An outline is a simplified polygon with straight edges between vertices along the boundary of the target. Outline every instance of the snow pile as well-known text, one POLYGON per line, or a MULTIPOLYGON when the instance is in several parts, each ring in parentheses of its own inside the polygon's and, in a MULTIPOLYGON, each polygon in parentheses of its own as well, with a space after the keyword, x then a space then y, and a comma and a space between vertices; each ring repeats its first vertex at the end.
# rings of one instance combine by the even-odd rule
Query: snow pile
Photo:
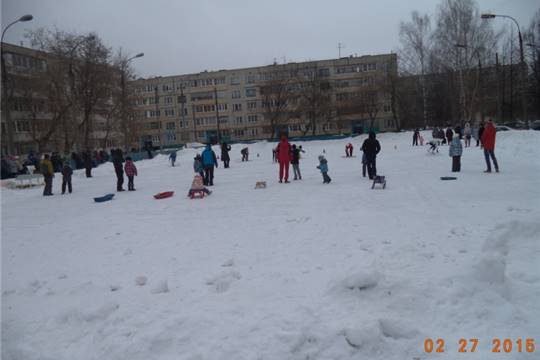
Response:
MULTIPOLYGON (((477 353, 466 355, 472 359, 490 358, 492 338, 540 339, 540 242, 540 131, 509 131, 497 134, 496 153, 502 173, 484 174, 484 154, 478 147, 464 148, 461 172, 453 175, 446 145, 436 154, 429 153, 426 147, 411 147, 412 133, 379 134, 382 150, 377 159, 378 174, 386 176, 389 187, 373 192, 370 181, 362 177, 359 148, 366 136, 338 140, 297 142, 305 151, 300 162, 303 180, 279 185, 277 165, 272 162, 272 142, 249 144, 250 162, 240 162, 243 144, 232 145, 230 169, 216 168, 213 194, 201 200, 190 200, 185 196, 193 178, 192 159, 202 149, 188 148, 179 151, 176 166, 171 167, 165 155, 137 162, 136 192, 117 193, 111 202, 96 204, 92 198, 115 190, 116 182, 112 163, 93 170, 93 178, 84 178, 84 171, 75 171, 73 195, 59 195, 59 175, 54 181, 52 197, 42 197, 40 188, 20 190, 2 189, 2 360, 73 359, 147 360, 152 359, 338 359, 407 360, 433 358, 422 350, 425 338, 445 338, 446 352, 439 358, 456 359, 459 338, 479 338, 477 353), (317 156, 325 151, 333 183, 323 187, 317 156), (171 190, 177 195, 167 200, 153 200, 154 193, 171 190), (344 146, 352 141, 356 157, 345 158, 344 146), (252 189, 256 181, 267 181, 267 188, 262 191, 252 189), (457 175, 457 181, 439 181, 440 176, 457 175)), ((505 354, 506 358, 535 359, 538 352, 505 354)))

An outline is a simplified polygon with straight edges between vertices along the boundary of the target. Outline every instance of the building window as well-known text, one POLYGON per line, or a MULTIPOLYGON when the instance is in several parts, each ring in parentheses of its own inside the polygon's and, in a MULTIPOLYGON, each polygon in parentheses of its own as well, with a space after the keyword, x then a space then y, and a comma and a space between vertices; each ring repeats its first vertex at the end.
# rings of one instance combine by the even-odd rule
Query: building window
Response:
POLYGON ((165 97, 165 103, 168 104, 172 103, 173 102, 173 98, 171 97, 165 97))
POLYGON ((240 84, 240 78, 235 76, 234 76, 232 77, 231 78, 231 85, 236 85, 240 84))
POLYGON ((224 111, 228 110, 228 104, 226 103, 222 104, 218 104, 218 110, 220 111, 224 111))
POLYGON ((228 123, 228 116, 220 116, 219 118, 219 122, 220 124, 224 124, 228 123))
POLYGON ((255 101, 250 101, 252 102, 248 102, 247 105, 248 110, 255 110, 257 107, 257 102, 255 101))
POLYGON ((160 136, 158 135, 153 135, 152 137, 152 141, 155 145, 157 143, 158 145, 161 141, 160 140, 160 136))
POLYGON ((242 124, 243 122, 243 117, 241 116, 237 116, 235 120, 236 124, 242 124))
POLYGON ((246 97, 255 97, 256 95, 256 88, 247 88, 245 89, 246 95, 246 97))
POLYGON ((174 116, 174 109, 166 109, 164 110, 165 116, 171 117, 174 116))
POLYGON ((232 94, 232 98, 234 99, 239 98, 241 98, 241 91, 239 90, 233 90, 232 94))
POLYGON ((241 137, 239 136, 244 136, 244 130, 242 129, 234 129, 234 136, 241 137))
POLYGON ((246 83, 254 83, 256 80, 256 75, 254 75, 250 74, 246 76, 246 83))
POLYGON ((324 69, 319 69, 319 76, 324 77, 326 77, 330 75, 330 70, 327 68, 322 68, 324 69))
POLYGON ((29 132, 30 130, 30 126, 29 121, 17 121, 16 124, 16 131, 19 132, 29 132))
POLYGON ((242 111, 242 104, 233 104, 233 111, 242 111))
POLYGON ((167 138, 168 142, 175 141, 176 141, 176 134, 172 133, 168 133, 167 136, 167 138))
POLYGON ((166 129, 169 130, 174 130, 175 128, 175 122, 167 122, 166 125, 166 129))
POLYGON ((199 138, 204 138, 205 136, 205 132, 203 131, 198 131, 197 134, 199 138))
POLYGON ((251 123, 256 123, 258 120, 258 116, 256 115, 249 115, 248 118, 248 122, 251 123))
POLYGON ((249 134, 250 136, 254 136, 258 135, 258 129, 256 128, 251 128, 253 129, 249 129, 249 134))
POLYGON ((289 131, 293 132, 294 131, 300 131, 300 125, 298 124, 291 124, 293 125, 289 125, 289 131))
POLYGON ((151 122, 150 125, 150 129, 154 129, 153 130, 157 129, 161 129, 161 122, 151 122))

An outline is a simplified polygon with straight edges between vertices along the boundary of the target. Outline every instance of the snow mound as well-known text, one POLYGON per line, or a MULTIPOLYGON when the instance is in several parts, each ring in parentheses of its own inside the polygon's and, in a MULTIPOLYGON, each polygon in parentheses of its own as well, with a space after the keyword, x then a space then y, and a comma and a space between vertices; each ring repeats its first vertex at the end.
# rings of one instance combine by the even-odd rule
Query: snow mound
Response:
POLYGON ((397 339, 412 339, 416 337, 419 333, 419 331, 407 324, 400 320, 390 319, 380 319, 379 324, 382 334, 386 337, 397 339))
POLYGON ((168 284, 167 280, 166 280, 158 282, 152 289, 151 292, 153 294, 167 293, 169 291, 168 284))
POLYGON ((220 293, 226 292, 230 287, 232 283, 242 278, 239 272, 233 271, 228 272, 223 272, 212 278, 207 280, 206 284, 210 286, 215 292, 220 293))
POLYGON ((367 290, 375 287, 379 282, 381 278, 381 274, 376 271, 361 271, 363 272, 358 272, 350 275, 346 277, 347 278, 343 281, 343 285, 346 289, 353 290, 367 290))
POLYGON ((143 286, 146 285, 147 281, 148 280, 146 276, 137 276, 135 279, 135 284, 139 286, 143 286))

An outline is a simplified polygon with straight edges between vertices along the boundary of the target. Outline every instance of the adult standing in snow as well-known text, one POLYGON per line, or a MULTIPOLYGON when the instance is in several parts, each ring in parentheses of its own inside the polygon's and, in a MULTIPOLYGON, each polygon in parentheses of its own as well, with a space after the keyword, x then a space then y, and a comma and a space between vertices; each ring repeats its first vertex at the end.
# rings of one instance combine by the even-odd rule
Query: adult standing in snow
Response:
POLYGON ((72 178, 73 170, 70 164, 70 160, 66 160, 63 167, 62 172, 62 177, 63 175, 62 182, 62 187, 61 185, 62 194, 65 194, 66 189, 66 185, 67 185, 68 191, 71 195, 72 191, 72 178))
POLYGON ((472 129, 469 122, 467 122, 464 127, 464 131, 465 141, 465 147, 470 147, 470 145, 472 134, 472 129))
POLYGON ((294 180, 300 180, 302 179, 299 167, 300 153, 300 149, 295 146, 297 145, 292 145, 291 162, 293 169, 294 176, 294 180))
POLYGON ((48 154, 45 154, 43 159, 40 165, 40 170, 42 175, 43 175, 45 183, 44 191, 43 192, 43 196, 49 196, 53 195, 52 190, 52 185, 54 174, 53 164, 52 163, 50 159, 48 154))
POLYGON ((288 178, 289 166, 291 158, 291 148, 286 136, 282 134, 280 142, 277 147, 277 156, 279 164, 279 182, 282 183, 284 178, 285 183, 289 183, 288 178))
POLYGON ((134 176, 137 176, 137 169, 131 157, 127 156, 126 159, 124 168, 126 175, 128 178, 128 191, 135 191, 134 184, 134 176))
POLYGON ((376 157, 380 150, 380 144, 376 137, 375 133, 370 130, 368 138, 364 142, 361 149, 364 153, 366 157, 366 162, 368 173, 369 178, 371 181, 375 177, 377 172, 376 169, 376 157))
POLYGON ((490 156, 491 158, 496 172, 499 172, 499 167, 494 153, 496 134, 496 130, 494 125, 491 119, 489 119, 487 124, 482 134, 481 142, 484 149, 484 153, 487 169, 483 172, 490 173, 491 169, 490 156))
POLYGON ((458 134, 455 134, 449 148, 449 156, 452 157, 452 172, 460 172, 460 168, 461 164, 460 161, 462 153, 462 146, 461 141, 458 134))
POLYGON ((112 160, 117 178, 117 190, 118 192, 125 191, 125 189, 123 189, 124 177, 124 173, 122 164, 124 163, 123 153, 121 149, 117 148, 118 149, 113 149, 111 152, 112 160))
POLYGON ((478 130, 478 135, 477 142, 476 146, 479 147, 477 146, 481 145, 483 133, 485 129, 484 124, 484 122, 482 121, 478 130))
POLYGON ((86 176, 87 178, 91 178, 92 177, 91 173, 93 165, 92 158, 90 150, 88 150, 83 153, 83 158, 86 176))
POLYGON ((249 155, 249 151, 248 147, 246 147, 242 149, 241 148, 242 162, 246 161, 247 163, 249 155))
POLYGON ((215 152, 211 149, 211 145, 207 144, 205 149, 202 154, 202 162, 204 170, 204 178, 205 184, 209 186, 213 186, 214 170, 214 165, 217 169, 218 164, 215 152))
POLYGON ((229 164, 230 160, 229 151, 231 150, 231 146, 229 145, 225 142, 223 142, 221 148, 221 160, 222 160, 224 164, 224 168, 229 168, 229 164))
POLYGON ((169 158, 169 159, 171 162, 172 167, 176 166, 175 165, 176 160, 177 156, 177 152, 175 151, 174 151, 170 153, 169 158))
POLYGON ((419 134, 419 130, 417 127, 414 131, 413 136, 413 144, 411 145, 416 146, 418 146, 418 140, 420 133, 419 134))
POLYGON ((451 142, 453 137, 453 131, 449 125, 446 131, 446 139, 449 146, 451 142))

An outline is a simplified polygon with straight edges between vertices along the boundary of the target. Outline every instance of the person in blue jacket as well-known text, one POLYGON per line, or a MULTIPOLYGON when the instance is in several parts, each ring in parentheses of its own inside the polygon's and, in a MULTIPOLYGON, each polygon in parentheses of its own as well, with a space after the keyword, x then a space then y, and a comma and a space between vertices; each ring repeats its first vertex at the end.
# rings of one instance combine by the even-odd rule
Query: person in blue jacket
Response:
POLYGON ((327 161, 323 155, 321 155, 318 157, 319 161, 319 166, 316 167, 321 171, 323 178, 323 183, 329 183, 331 182, 331 178, 328 175, 328 168, 327 161))
POLYGON ((205 149, 202 153, 202 160, 204 171, 204 185, 213 186, 214 170, 214 165, 217 169, 218 165, 217 158, 215 152, 211 149, 211 145, 207 144, 205 149))
POLYGON ((175 162, 177 157, 177 153, 178 152, 175 151, 171 152, 169 156, 169 160, 170 160, 173 168, 175 166, 175 162))

